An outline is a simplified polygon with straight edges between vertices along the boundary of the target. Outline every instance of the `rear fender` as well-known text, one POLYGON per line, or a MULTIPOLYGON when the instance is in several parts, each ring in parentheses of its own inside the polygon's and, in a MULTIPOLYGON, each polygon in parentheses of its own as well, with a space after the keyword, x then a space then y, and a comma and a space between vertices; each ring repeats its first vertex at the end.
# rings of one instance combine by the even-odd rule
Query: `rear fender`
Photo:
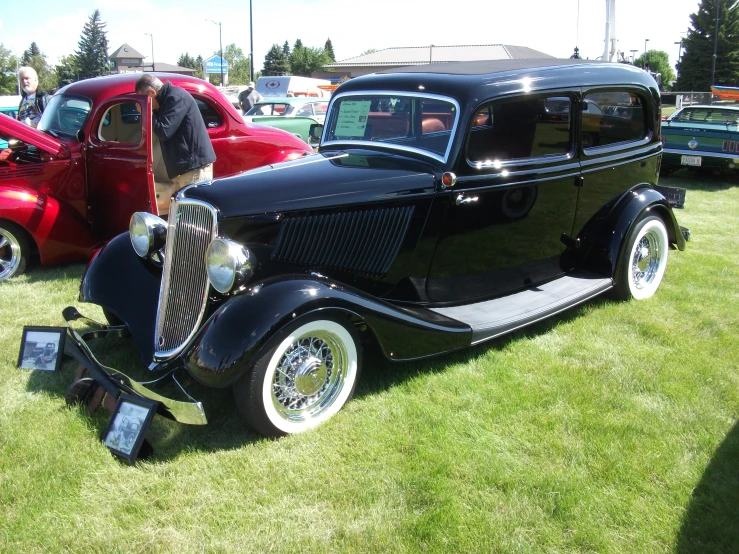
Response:
POLYGON ((318 312, 343 314, 357 325, 365 324, 373 332, 384 354, 392 360, 419 358, 468 346, 471 339, 471 330, 468 326, 421 308, 403 308, 390 304, 354 289, 319 278, 304 276, 274 278, 254 286, 245 293, 227 301, 208 320, 182 355, 189 372, 199 381, 210 386, 228 386, 249 371, 266 343, 290 321, 318 312))
POLYGON ((685 241, 672 209, 667 200, 661 193, 645 184, 635 187, 627 192, 610 208, 608 214, 599 214, 583 230, 581 237, 582 242, 590 246, 583 262, 583 267, 604 275, 615 277, 618 273, 622 250, 629 232, 637 221, 648 215, 658 215, 664 222, 667 230, 669 242, 680 250, 685 250, 685 241), (596 226, 595 221, 599 222, 596 226))

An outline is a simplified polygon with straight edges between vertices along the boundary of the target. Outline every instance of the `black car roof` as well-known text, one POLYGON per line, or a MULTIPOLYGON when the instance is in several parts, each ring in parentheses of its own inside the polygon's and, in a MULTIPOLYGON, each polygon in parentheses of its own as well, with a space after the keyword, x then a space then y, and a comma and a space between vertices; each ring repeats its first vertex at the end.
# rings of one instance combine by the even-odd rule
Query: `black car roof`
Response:
POLYGON ((527 91, 609 85, 629 85, 649 88, 658 96, 657 84, 647 72, 628 64, 591 60, 550 58, 546 59, 525 59, 436 63, 389 69, 349 80, 338 87, 334 94, 368 90, 411 91, 445 95, 456 98, 465 104, 522 90, 521 79, 530 78, 527 91))

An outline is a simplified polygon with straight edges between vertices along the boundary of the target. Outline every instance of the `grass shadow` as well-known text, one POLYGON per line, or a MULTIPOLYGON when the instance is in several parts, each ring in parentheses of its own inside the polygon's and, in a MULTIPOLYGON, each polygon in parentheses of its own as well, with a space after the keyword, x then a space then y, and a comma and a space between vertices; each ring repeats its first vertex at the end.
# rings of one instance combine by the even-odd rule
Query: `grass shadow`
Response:
POLYGON ((693 490, 688 508, 681 525, 676 544, 676 553, 681 554, 701 554, 739 552, 739 526, 737 520, 739 509, 739 474, 737 462, 739 458, 739 423, 736 423, 716 451, 697 485, 693 490))

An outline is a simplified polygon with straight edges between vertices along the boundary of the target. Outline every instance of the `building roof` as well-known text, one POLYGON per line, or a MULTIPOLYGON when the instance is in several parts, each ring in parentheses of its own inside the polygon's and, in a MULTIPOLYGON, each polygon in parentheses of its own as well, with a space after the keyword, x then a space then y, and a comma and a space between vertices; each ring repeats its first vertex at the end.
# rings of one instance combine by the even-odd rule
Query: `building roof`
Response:
POLYGON ((169 72, 182 73, 193 74, 198 70, 190 68, 171 64, 160 62, 154 62, 154 71, 159 72, 169 72))
POLYGON ((141 54, 126 43, 125 43, 109 56, 110 61, 111 60, 122 58, 134 58, 143 59, 145 56, 141 54))
POLYGON ((552 56, 527 47, 511 45, 495 44, 488 45, 429 46, 417 47, 398 47, 386 49, 328 64, 323 67, 330 68, 351 67, 355 66, 370 67, 404 66, 433 63, 509 59, 531 59, 554 58, 552 56))

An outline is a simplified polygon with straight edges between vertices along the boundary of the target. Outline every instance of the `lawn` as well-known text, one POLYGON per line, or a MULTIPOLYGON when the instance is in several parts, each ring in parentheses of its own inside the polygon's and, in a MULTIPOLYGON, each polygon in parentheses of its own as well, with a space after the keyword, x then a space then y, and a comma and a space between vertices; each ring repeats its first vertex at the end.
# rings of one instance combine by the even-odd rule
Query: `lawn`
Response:
MULTIPOLYGON (((103 410, 92 415, 65 406, 64 393, 75 368, 67 363, 59 373, 31 372, 15 368, 23 324, 62 325, 61 310, 70 304, 96 319, 101 311, 76 302, 82 265, 37 270, 0 286, 3 293, 0 365, 0 552, 301 552, 702 553, 739 551, 739 287, 739 179, 682 171, 660 182, 688 188, 686 208, 676 212, 680 223, 693 231, 686 252, 672 251, 663 285, 652 300, 622 303, 600 298, 543 323, 464 352, 407 364, 393 364, 373 356, 366 365, 356 397, 331 422, 306 434, 270 441, 251 434, 240 422, 228 391, 211 392, 205 400, 211 423, 205 427, 185 426, 157 417, 148 435, 155 449, 153 459, 129 467, 114 459, 99 438, 109 418, 103 410)), ((97 348, 124 371, 138 366, 135 352, 121 339, 97 348)))

